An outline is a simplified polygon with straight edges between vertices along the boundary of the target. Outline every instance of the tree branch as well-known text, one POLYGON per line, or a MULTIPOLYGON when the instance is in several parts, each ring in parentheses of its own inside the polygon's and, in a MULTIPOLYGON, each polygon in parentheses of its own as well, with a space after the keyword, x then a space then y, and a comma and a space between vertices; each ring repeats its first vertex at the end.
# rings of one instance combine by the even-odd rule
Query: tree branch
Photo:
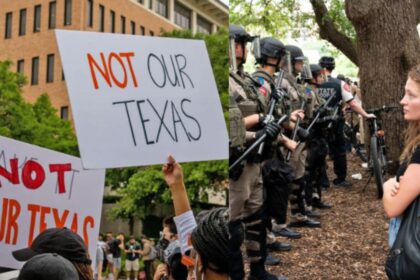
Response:
POLYGON ((342 33, 337 30, 332 20, 328 18, 328 10, 323 0, 310 0, 315 14, 315 18, 318 25, 320 29, 320 37, 328 41, 338 49, 351 60, 354 64, 358 65, 358 61, 356 49, 354 44, 351 39, 342 33))

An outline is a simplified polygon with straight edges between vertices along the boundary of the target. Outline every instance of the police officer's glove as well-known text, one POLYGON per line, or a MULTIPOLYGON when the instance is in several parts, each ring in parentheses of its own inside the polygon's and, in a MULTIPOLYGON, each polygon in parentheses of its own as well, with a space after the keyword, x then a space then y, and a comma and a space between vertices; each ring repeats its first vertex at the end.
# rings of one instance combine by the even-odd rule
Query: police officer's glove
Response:
POLYGON ((274 117, 273 115, 269 115, 259 114, 259 123, 262 124, 267 124, 274 121, 274 117))
POLYGON ((297 135, 300 141, 304 142, 305 141, 306 141, 309 136, 309 132, 305 129, 301 127, 300 126, 297 130, 297 135))
POLYGON ((277 137, 281 130, 281 128, 277 123, 273 122, 272 122, 270 123, 269 123, 262 129, 256 132, 256 137, 257 139, 261 137, 262 135, 266 134, 266 142, 270 142, 274 140, 277 137))

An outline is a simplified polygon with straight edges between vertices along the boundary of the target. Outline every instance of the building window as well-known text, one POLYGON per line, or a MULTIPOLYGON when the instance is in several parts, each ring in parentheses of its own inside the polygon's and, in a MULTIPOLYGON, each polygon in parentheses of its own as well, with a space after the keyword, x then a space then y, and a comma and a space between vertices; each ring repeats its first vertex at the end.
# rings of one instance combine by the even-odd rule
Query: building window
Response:
POLYGON ((144 1, 142 0, 137 0, 138 3, 143 4, 144 4, 144 1))
MULTIPOLYGON (((156 0, 156 12, 160 15, 166 18, 168 18, 168 0, 156 0)), ((149 0, 151 1, 153 0, 149 0)))
POLYGON ((47 57, 47 77, 46 79, 47 83, 50 83, 54 81, 54 54, 49 54, 47 57))
POLYGON ((104 32, 105 26, 104 27, 105 23, 104 21, 105 19, 105 7, 102 5, 100 5, 99 8, 99 30, 100 32, 104 32))
POLYGON ((131 34, 135 35, 136 34, 136 30, 134 29, 136 29, 135 22, 133 21, 131 21, 130 25, 131 23, 131 34))
POLYGON ((110 13, 110 31, 111 33, 115 33, 115 12, 111 10, 110 13))
POLYGON ((33 32, 40 32, 41 26, 41 5, 36 5, 34 11, 34 25, 33 32))
POLYGON ((140 26, 141 31, 141 35, 145 35, 145 27, 144 26, 140 26))
POLYGON ((65 0, 64 18, 64 26, 71 25, 72 21, 72 0, 65 0))
POLYGON ((121 33, 124 34, 125 34, 125 26, 126 18, 123 16, 121 16, 120 19, 121 29, 121 33))
POLYGON ((60 108, 60 115, 61 119, 68 120, 68 106, 64 106, 60 108))
POLYGON ((5 36, 6 40, 8 38, 11 38, 12 34, 12 12, 8 12, 7 14, 6 12, 6 21, 5 36))
POLYGON ((19 36, 22 36, 26 34, 26 9, 21 9, 20 11, 19 28, 19 36))
POLYGON ((150 36, 154 36, 154 32, 152 31, 150 31, 150 36))
POLYGON ((191 29, 191 10, 190 10, 176 2, 175 5, 175 22, 176 24, 184 29, 191 29))
POLYGON ((93 27, 93 0, 87 0, 87 26, 89 27, 93 27))
POLYGON ((65 78, 65 75, 63 69, 62 72, 62 76, 61 78, 64 82, 65 78))
POLYGON ((49 21, 48 25, 49 29, 54 29, 56 26, 56 1, 53 1, 49 3, 49 21))
POLYGON ((197 18, 197 32, 201 33, 210 34, 211 34, 212 30, 212 23, 199 16, 197 18))
POLYGON ((32 59, 32 68, 31 81, 31 85, 36 85, 38 84, 39 70, 39 57, 35 57, 33 58, 32 59))
POLYGON ((17 65, 17 72, 23 75, 24 73, 24 60, 22 59, 20 60, 18 60, 17 65))

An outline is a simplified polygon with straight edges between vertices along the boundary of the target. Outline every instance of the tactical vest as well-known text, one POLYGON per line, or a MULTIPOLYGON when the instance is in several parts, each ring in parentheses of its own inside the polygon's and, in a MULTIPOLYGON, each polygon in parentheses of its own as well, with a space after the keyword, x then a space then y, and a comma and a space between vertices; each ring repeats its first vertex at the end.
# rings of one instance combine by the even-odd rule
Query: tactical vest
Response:
POLYGON ((304 88, 300 85, 297 83, 296 78, 292 75, 288 73, 287 72, 284 76, 284 80, 285 78, 289 83, 294 90, 295 88, 296 93, 298 98, 297 99, 291 96, 291 102, 290 100, 291 106, 291 110, 293 111, 299 109, 302 101, 305 101, 306 103, 306 98, 304 92, 304 88))
MULTIPOLYGON (((279 118, 283 115, 285 114, 290 115, 288 103, 289 101, 288 96, 283 96, 282 100, 281 98, 277 103, 273 114, 275 118, 279 118)), ((260 70, 259 70, 251 75, 255 78, 262 78, 269 83, 272 94, 276 89, 275 88, 275 82, 274 78, 264 71, 260 70)), ((268 109, 268 102, 267 104, 267 111, 268 109)), ((269 98, 270 99, 271 98, 271 94, 269 98)))
POLYGON ((238 107, 236 102, 233 96, 230 96, 229 107, 229 130, 230 148, 237 148, 235 147, 243 148, 243 147, 245 143, 245 139, 246 131, 244 122, 241 111, 238 107))
POLYGON ((246 95, 246 99, 240 94, 234 92, 233 95, 238 107, 241 112, 243 117, 249 116, 253 114, 266 113, 267 111, 267 107, 263 96, 259 95, 258 91, 259 83, 246 73, 242 73, 243 77, 235 73, 230 73, 230 76, 241 86, 244 91, 246 95))

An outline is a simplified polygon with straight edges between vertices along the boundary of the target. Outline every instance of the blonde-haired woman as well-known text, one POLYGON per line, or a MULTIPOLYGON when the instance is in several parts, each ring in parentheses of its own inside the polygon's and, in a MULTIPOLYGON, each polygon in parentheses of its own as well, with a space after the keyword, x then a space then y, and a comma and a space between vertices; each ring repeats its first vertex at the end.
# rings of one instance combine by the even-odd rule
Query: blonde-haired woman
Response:
MULTIPOLYGON (((409 72, 405 88, 405 94, 400 103, 403 106, 404 118, 408 123, 408 127, 405 134, 405 146, 400 159, 401 164, 396 177, 388 180, 384 185, 384 190, 383 203, 386 214, 391 218, 398 218, 390 224, 390 246, 394 243, 400 225, 400 221, 404 219, 404 213, 412 204, 420 194, 420 182, 419 178, 420 172, 420 65, 418 65, 409 72)), ((387 274, 390 279, 400 279, 395 275, 390 274, 388 269, 392 270, 393 263, 388 260, 387 265, 387 274)), ((420 263, 414 263, 410 265, 420 267, 420 263)))

